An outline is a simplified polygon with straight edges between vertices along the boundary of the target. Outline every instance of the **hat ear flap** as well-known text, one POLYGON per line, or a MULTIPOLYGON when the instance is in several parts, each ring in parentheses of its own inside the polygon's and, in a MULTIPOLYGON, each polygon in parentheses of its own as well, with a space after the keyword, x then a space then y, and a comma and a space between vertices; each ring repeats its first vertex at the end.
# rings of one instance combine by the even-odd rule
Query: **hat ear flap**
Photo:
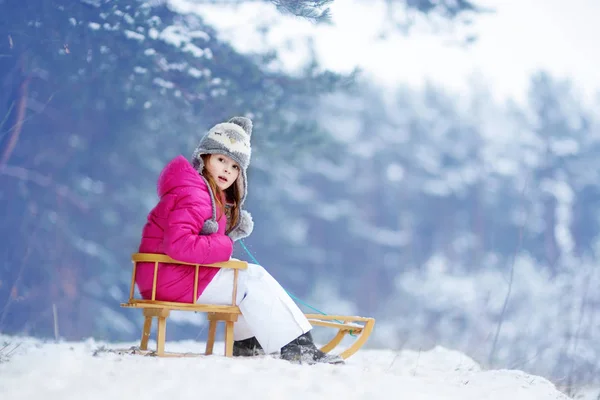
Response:
POLYGON ((200 150, 197 148, 194 152, 192 156, 192 164, 194 168, 195 169, 201 174, 204 168, 204 161, 201 154, 199 154, 200 150))

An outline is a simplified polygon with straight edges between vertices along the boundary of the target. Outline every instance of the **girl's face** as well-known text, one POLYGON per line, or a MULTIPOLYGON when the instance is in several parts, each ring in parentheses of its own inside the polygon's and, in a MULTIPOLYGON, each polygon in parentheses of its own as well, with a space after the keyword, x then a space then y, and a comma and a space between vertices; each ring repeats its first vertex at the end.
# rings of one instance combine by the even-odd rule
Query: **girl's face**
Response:
POLYGON ((237 179, 240 173, 240 166, 232 159, 226 155, 218 154, 212 154, 209 158, 205 166, 206 169, 212 177, 219 188, 223 191, 229 188, 237 179))

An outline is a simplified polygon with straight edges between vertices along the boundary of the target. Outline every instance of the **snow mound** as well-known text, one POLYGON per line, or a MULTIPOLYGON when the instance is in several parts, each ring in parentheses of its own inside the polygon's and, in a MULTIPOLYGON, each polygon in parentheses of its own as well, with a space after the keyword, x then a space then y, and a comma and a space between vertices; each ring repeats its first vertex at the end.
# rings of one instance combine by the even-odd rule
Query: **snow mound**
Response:
MULTIPOLYGON (((106 343, 93 340, 54 343, 33 338, 0 336, 0 343, 9 343, 10 354, 0 365, 0 393, 2 399, 19 400, 59 400, 78 399, 96 400, 138 398, 151 399, 189 399, 201 397, 207 399, 329 399, 333 398, 358 399, 398 398, 419 400, 446 399, 469 400, 520 400, 569 399, 545 379, 515 370, 499 370, 485 371, 475 362, 462 353, 439 347, 424 352, 362 349, 342 366, 326 365, 295 365, 271 356, 251 358, 222 358, 222 343, 215 343, 216 355, 191 358, 162 358, 125 354, 102 350, 126 349, 138 343, 106 343)), ((167 342, 167 351, 203 352, 204 343, 192 341, 167 342)))

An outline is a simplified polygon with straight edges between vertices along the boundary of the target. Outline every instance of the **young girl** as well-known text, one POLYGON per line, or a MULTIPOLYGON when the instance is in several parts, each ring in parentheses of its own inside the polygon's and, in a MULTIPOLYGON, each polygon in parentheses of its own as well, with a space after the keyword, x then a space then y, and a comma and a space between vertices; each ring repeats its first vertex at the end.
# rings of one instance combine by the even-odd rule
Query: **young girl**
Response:
MULTIPOLYGON (((140 252, 165 254, 178 261, 205 264, 228 261, 232 256, 234 242, 250 235, 253 229, 253 222, 250 214, 242 208, 247 195, 247 174, 251 153, 250 139, 252 131, 252 121, 244 117, 234 117, 227 122, 214 125, 202 139, 193 153, 191 163, 182 156, 178 156, 168 163, 159 176, 157 189, 160 200, 149 214, 142 233, 140 252)), ((343 363, 342 357, 326 355, 315 346, 310 331, 312 327, 302 312, 279 284, 261 265, 249 264, 247 270, 239 270, 237 303, 242 313, 234 327, 234 355, 244 356, 281 351, 281 358, 294 362, 305 363, 325 362, 330 363, 343 363)), ((229 304, 233 287, 233 270, 200 266, 197 291, 198 299, 193 298, 194 268, 172 264, 160 264, 158 271, 156 299, 166 301, 229 304)), ((151 298, 154 269, 153 263, 139 263, 136 274, 136 283, 143 298, 151 298)))

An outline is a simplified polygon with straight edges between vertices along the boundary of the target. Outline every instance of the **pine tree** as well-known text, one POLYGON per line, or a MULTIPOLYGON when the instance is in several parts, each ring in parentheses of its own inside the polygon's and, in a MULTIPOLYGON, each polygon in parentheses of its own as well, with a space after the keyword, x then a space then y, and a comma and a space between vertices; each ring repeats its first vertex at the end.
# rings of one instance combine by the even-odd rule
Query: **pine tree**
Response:
POLYGON ((253 116, 256 128, 254 145, 261 148, 274 140, 283 154, 291 154, 298 144, 319 135, 310 119, 295 126, 282 116, 308 109, 309 99, 336 86, 338 75, 308 71, 306 76, 292 77, 269 71, 262 66, 273 54, 260 58, 240 55, 227 44, 216 39, 216 32, 196 16, 173 13, 166 5, 124 1, 81 1, 23 2, 9 0, 0 4, 0 75, 3 83, 0 125, 0 141, 2 193, 0 204, 3 222, 0 233, 9 240, 0 249, 0 305, 0 330, 51 336, 53 324, 52 305, 57 309, 62 336, 69 338, 91 335, 106 337, 127 333, 128 324, 117 304, 126 297, 131 252, 136 248, 146 212, 155 200, 155 180, 162 165, 178 152, 188 156, 203 132, 210 126, 236 114, 253 116))

